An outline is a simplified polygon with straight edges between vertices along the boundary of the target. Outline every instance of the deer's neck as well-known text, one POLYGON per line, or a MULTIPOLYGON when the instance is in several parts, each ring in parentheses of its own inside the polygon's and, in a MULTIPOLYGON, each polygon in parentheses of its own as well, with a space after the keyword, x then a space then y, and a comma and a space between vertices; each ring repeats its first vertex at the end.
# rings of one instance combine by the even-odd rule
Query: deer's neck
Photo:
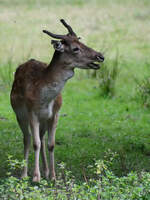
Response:
POLYGON ((67 80, 71 78, 74 74, 74 70, 66 67, 60 62, 60 55, 55 52, 53 58, 51 62, 48 66, 45 72, 45 81, 46 83, 42 89, 41 95, 44 102, 47 98, 47 101, 52 100, 60 93, 64 86, 67 80))
POLYGON ((61 84, 63 81, 64 83, 74 75, 74 69, 69 68, 65 66, 65 64, 61 62, 61 53, 56 51, 55 52, 51 61, 46 70, 46 78, 48 83, 49 81, 49 84, 56 82, 61 84))

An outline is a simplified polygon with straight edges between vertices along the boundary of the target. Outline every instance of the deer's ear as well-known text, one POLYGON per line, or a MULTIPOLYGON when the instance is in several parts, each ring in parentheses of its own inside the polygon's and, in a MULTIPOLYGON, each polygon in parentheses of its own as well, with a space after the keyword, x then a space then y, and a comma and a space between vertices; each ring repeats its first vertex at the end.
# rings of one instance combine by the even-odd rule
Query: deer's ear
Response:
POLYGON ((62 41, 52 40, 51 39, 51 43, 56 51, 64 52, 64 45, 60 42, 62 41))

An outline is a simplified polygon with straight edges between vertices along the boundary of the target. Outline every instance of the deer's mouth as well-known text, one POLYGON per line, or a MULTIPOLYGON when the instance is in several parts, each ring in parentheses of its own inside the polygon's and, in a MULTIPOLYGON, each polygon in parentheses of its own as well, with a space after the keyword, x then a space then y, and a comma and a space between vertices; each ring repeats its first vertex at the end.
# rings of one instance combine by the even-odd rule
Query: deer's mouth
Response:
POLYGON ((92 62, 87 65, 92 69, 95 69, 96 70, 100 68, 100 63, 98 62, 92 62))

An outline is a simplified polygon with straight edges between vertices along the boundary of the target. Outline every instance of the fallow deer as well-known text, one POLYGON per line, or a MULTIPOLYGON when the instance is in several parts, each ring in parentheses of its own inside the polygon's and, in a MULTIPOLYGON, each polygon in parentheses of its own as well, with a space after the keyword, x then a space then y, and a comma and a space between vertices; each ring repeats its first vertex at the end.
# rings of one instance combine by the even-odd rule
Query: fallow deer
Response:
POLYGON ((14 80, 11 92, 11 104, 16 116, 19 126, 23 133, 24 141, 24 158, 26 161, 26 165, 23 170, 22 177, 26 177, 28 169, 28 160, 31 134, 33 138, 33 146, 35 153, 35 161, 33 176, 33 181, 37 182, 40 181, 39 156, 41 150, 41 153, 45 177, 48 178, 50 173, 50 178, 55 179, 54 155, 55 137, 55 132, 58 119, 58 113, 60 108, 62 104, 62 97, 60 93, 68 79, 70 79, 74 74, 74 68, 89 69, 99 69, 100 67, 99 63, 104 61, 104 58, 102 54, 88 47, 79 41, 79 39, 71 27, 61 18, 61 22, 67 29, 69 34, 63 35, 54 34, 48 31, 44 30, 42 31, 53 38, 60 40, 52 40, 51 43, 55 50, 54 54, 51 61, 48 65, 42 62, 32 59, 19 66, 16 71, 14 80), (45 142, 44 135, 47 130, 48 132, 48 140, 49 162, 49 168, 47 162, 45 148, 45 142))

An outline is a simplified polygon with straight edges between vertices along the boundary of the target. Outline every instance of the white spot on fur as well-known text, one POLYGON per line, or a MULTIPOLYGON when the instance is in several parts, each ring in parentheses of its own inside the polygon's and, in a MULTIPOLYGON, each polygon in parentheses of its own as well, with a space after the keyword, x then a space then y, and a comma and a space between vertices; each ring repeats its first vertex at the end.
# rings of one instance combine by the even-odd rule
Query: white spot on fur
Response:
POLYGON ((51 118, 53 114, 53 109, 54 101, 51 101, 51 102, 47 104, 43 104, 40 109, 38 115, 40 120, 46 120, 51 118))

